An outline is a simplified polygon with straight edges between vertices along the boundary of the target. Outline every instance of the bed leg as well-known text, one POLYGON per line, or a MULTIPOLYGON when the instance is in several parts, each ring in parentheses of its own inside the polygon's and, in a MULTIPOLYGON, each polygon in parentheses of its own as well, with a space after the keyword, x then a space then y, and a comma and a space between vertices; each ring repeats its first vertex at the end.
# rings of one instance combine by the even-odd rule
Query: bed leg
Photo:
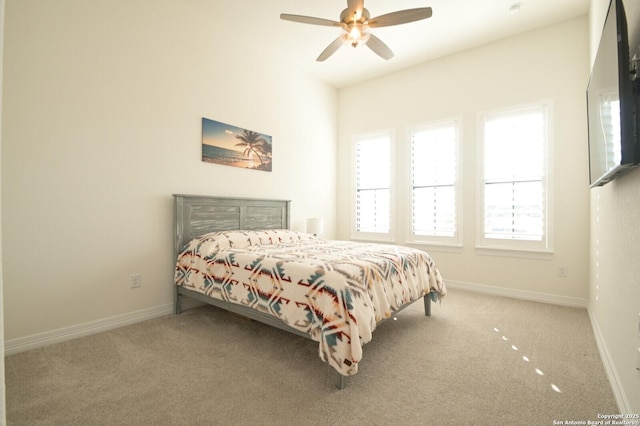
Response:
POLYGON ((424 303, 425 316, 431 316, 431 299, 430 294, 427 294, 423 297, 424 303))
POLYGON ((179 314, 182 312, 182 295, 176 292, 175 297, 175 303, 174 310, 174 314, 178 315, 179 314))
POLYGON ((340 374, 341 373, 336 373, 337 380, 336 382, 336 386, 338 390, 343 390, 346 385, 346 377, 340 374))

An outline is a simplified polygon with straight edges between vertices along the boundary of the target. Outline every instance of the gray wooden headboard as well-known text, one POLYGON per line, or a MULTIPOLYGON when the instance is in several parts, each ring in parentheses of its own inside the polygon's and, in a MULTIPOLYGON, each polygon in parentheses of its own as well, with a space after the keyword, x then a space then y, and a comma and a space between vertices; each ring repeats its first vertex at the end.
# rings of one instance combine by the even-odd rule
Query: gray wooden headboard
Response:
POLYGON ((178 253, 192 238, 211 232, 229 230, 286 229, 290 229, 290 200, 277 200, 202 196, 174 194, 175 241, 174 252, 174 261, 178 253))

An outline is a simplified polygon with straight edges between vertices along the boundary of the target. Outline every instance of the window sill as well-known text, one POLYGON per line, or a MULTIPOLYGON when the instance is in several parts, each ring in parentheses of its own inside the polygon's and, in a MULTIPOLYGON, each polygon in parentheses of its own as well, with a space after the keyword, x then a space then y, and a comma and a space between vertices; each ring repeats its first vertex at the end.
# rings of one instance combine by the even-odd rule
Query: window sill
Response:
POLYGON ((541 260, 552 260, 554 253, 552 250, 546 250, 524 249, 480 246, 476 246, 475 250, 477 255, 497 256, 521 258, 541 260))
POLYGON ((395 239, 393 235, 389 234, 362 233, 358 234, 359 233, 352 233, 349 238, 353 241, 380 243, 395 244, 395 239))
POLYGON ((447 243, 427 242, 423 241, 405 241, 405 245, 415 247, 425 248, 428 252, 434 251, 451 253, 455 253, 459 254, 463 252, 463 247, 461 244, 447 243))

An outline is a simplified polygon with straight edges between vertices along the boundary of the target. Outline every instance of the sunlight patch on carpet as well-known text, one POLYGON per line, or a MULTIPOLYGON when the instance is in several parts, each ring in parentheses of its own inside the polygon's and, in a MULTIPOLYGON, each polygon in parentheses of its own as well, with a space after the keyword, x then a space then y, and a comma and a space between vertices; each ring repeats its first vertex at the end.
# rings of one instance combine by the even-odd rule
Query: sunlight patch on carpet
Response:
MULTIPOLYGON (((557 385, 552 383, 551 385, 551 389, 556 392, 559 393, 563 393, 557 385)), ((540 369, 535 367, 534 372, 539 376, 545 376, 544 372, 540 369)), ((524 355, 523 354, 522 359, 525 362, 530 362, 530 358, 528 356, 524 355)), ((511 344, 511 349, 515 351, 519 351, 519 349, 515 344, 511 344)), ((502 334, 501 339, 501 340, 505 341, 509 341, 508 337, 502 334)), ((501 333, 500 332, 499 328, 495 327, 494 326, 493 331, 493 332, 497 333, 501 333)))

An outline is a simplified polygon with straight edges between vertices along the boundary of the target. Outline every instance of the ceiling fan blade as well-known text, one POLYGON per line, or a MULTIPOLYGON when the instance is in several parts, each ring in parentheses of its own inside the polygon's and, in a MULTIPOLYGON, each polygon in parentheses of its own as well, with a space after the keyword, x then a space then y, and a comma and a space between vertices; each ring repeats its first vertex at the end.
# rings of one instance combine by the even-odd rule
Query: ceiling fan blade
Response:
POLYGON ((387 60, 391 59, 395 55, 388 46, 377 37, 375 35, 371 34, 369 39, 366 44, 372 51, 384 59, 387 60))
POLYGON ((347 4, 348 14, 352 18, 355 12, 358 20, 360 17, 364 8, 364 0, 347 0, 347 4))
POLYGON ((296 22, 316 25, 338 27, 343 27, 342 23, 330 20, 320 18, 304 16, 299 15, 285 14, 284 13, 280 15, 280 19, 296 22))
POLYGON ((427 7, 425 8, 419 8, 403 10, 390 13, 373 18, 369 20, 368 24, 370 28, 397 25, 416 21, 428 18, 432 16, 432 7, 427 7))
POLYGON ((343 37, 341 36, 336 39, 328 46, 324 50, 318 57, 315 61, 321 62, 327 59, 328 58, 340 48, 344 43, 343 37))

